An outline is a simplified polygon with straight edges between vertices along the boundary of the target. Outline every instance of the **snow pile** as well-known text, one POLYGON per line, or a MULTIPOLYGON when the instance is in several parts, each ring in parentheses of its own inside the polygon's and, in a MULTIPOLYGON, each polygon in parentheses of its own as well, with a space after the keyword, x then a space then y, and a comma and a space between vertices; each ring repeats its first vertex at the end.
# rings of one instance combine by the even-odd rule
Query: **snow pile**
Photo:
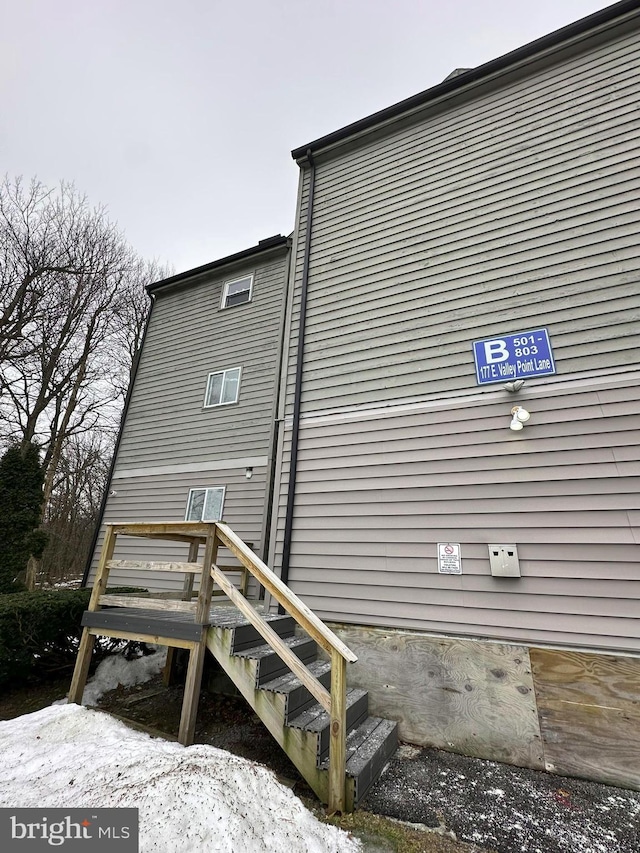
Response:
POLYGON ((84 705, 96 705, 103 694, 121 685, 128 687, 148 681, 161 672, 165 664, 167 652, 166 647, 156 647, 157 649, 153 654, 141 656, 128 661, 122 654, 112 655, 101 662, 96 669, 94 676, 88 681, 84 691, 82 701, 84 705))
POLYGON ((140 852, 221 853, 360 853, 362 845, 339 829, 320 823, 288 788, 281 785, 269 769, 213 747, 198 744, 187 748, 133 731, 104 713, 73 705, 59 705, 0 724, 0 753, 3 759, 3 772, 0 778, 0 807, 60 807, 65 808, 138 807, 140 816, 140 852))
MULTIPOLYGON (((166 647, 156 647, 155 653, 127 660, 122 653, 112 655, 101 662, 96 669, 94 676, 87 682, 83 694, 82 701, 83 705, 93 706, 97 705, 102 695, 121 686, 129 687, 149 681, 161 672, 166 661, 167 651, 166 647)), ((67 698, 53 702, 53 706, 67 704, 67 698)))

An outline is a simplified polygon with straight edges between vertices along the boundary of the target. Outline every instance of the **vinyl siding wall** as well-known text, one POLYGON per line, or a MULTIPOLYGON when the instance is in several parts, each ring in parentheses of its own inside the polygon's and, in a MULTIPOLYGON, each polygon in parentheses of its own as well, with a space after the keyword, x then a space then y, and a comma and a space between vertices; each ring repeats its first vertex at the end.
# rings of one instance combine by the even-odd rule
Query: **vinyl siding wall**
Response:
MULTIPOLYGON (((124 427, 98 543, 93 558, 92 581, 106 522, 184 520, 190 488, 226 486, 223 518, 261 554, 278 369, 288 258, 287 250, 282 248, 221 271, 203 276, 158 295, 145 341, 124 427), (203 406, 208 373, 241 366, 242 372, 238 403, 208 408, 203 406), (252 302, 220 310, 223 282, 254 273, 252 302), (253 478, 246 480, 245 467, 253 467, 253 478)), ((183 559, 187 553, 180 545, 122 538, 117 546, 116 559, 183 559)), ((154 579, 154 589, 181 588, 182 578, 161 574, 154 579)), ((112 582, 140 583, 141 578, 113 572, 112 582)))
MULTIPOLYGON (((637 84, 640 56, 638 33, 628 30, 611 42, 536 69, 509 84, 496 85, 398 130, 317 159, 304 368, 298 480, 290 577, 292 588, 323 617, 345 622, 594 647, 640 650, 639 366, 640 297, 639 190, 637 84), (530 381, 517 396, 499 386, 476 387, 471 341, 543 326, 549 329, 559 375, 530 381), (501 580, 490 576, 487 543, 517 543, 523 578, 501 580), (462 543, 463 576, 438 575, 435 546, 443 540, 462 543), (531 420, 519 434, 509 431, 510 407, 517 402, 532 410, 531 420)), ((304 171, 288 373, 287 415, 291 413, 308 171, 304 171)), ((281 558, 290 430, 283 445, 275 563, 281 558)))
MULTIPOLYGON (((190 488, 226 486, 223 510, 224 520, 246 541, 252 543, 254 550, 261 552, 267 470, 264 466, 255 470, 252 479, 247 481, 243 469, 221 469, 216 471, 165 476, 144 476, 112 481, 112 487, 117 494, 109 498, 96 550, 96 559, 104 537, 104 524, 128 521, 160 522, 184 519, 190 488)), ((165 542, 129 537, 118 537, 114 559, 143 560, 186 560, 188 555, 187 544, 165 542)), ((153 574, 143 571, 114 571, 110 575, 109 585, 140 585, 155 591, 168 591, 182 588, 183 575, 168 572, 153 574)), ((233 565, 235 560, 225 550, 219 553, 219 563, 233 565)), ((200 548, 200 560, 204 553, 200 548)))
POLYGON ((119 450, 116 470, 178 463, 182 464, 264 454, 268 449, 273 421, 275 378, 281 334, 283 288, 286 274, 286 256, 281 250, 279 257, 262 266, 255 263, 158 296, 146 338, 119 450), (238 404, 203 408, 208 373, 239 366, 243 367, 238 404), (219 309, 223 282, 254 272, 255 276, 252 302, 231 308, 219 309))

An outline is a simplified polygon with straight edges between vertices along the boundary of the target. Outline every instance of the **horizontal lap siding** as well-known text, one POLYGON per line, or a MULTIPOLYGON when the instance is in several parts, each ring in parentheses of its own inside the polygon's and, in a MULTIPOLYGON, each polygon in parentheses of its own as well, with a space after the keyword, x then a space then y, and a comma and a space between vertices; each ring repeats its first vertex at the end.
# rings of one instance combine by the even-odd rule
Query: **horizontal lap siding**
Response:
MULTIPOLYGON (((198 473, 164 476, 135 477, 125 480, 119 480, 115 486, 116 494, 109 498, 95 554, 89 583, 93 583, 97 561, 104 536, 104 525, 126 521, 165 522, 183 520, 190 488, 226 486, 223 519, 243 540, 252 543, 255 552, 261 553, 266 475, 266 468, 257 468, 250 481, 246 479, 244 470, 232 469, 198 473)), ((187 560, 188 545, 141 538, 118 537, 114 559, 170 561, 187 560)), ((142 585, 156 591, 180 590, 185 576, 178 573, 147 573, 143 571, 114 571, 110 575, 109 585, 142 585)), ((233 564, 231 556, 221 551, 219 563, 233 564)), ((199 555, 201 560, 205 550, 201 546, 199 555)))
POLYGON ((212 277, 198 283, 158 296, 146 338, 119 450, 116 470, 229 459, 267 454, 271 435, 278 355, 280 344, 282 303, 287 260, 283 252, 279 257, 212 277), (241 384, 238 404, 203 409, 208 373, 242 366, 241 384), (255 276, 251 303, 223 310, 219 307, 224 282, 253 272, 255 276))
MULTIPOLYGON (((640 178, 637 155, 640 129, 637 105, 637 80, 640 67, 637 32, 474 99, 327 161, 318 159, 313 220, 302 405, 304 411, 403 399, 422 399, 468 389, 473 377, 472 340, 542 325, 549 327, 559 372, 567 374, 600 369, 624 370, 638 363, 638 283, 640 260, 638 245, 640 178)), ((303 242, 298 241, 287 403, 291 412, 303 242)))
MULTIPOLYGON (((495 390, 480 402, 474 397, 456 399, 454 407, 435 404, 302 419, 290 581, 292 588, 324 619, 498 638, 640 651, 640 450, 636 436, 640 420, 640 372, 602 383, 599 390, 578 381, 526 388, 517 398, 532 414, 521 434, 507 429, 514 396, 495 390), (522 575, 521 579, 491 577, 487 545, 496 542, 517 544, 522 575), (439 575, 437 568, 437 542, 461 543, 463 575, 439 575)), ((281 523, 275 551, 278 562, 283 544, 281 523)), ((286 490, 280 496, 280 517, 285 516, 286 490)), ((284 453, 283 480, 287 479, 288 442, 284 453)))
MULTIPOLYGON (((267 464, 271 444, 288 254, 283 250, 241 265, 195 278, 188 285, 158 293, 146 337, 121 439, 109 495, 93 561, 89 583, 93 578, 106 523, 129 521, 163 522, 184 519, 190 488, 226 486, 224 518, 240 536, 260 551, 265 519, 267 464), (238 404, 203 409, 208 373, 241 366, 242 372, 238 404), (220 310, 224 282, 254 273, 252 301, 248 304, 220 310), (244 466, 253 464, 253 477, 247 481, 244 466), (157 469, 168 469, 174 473, 159 473, 157 469)), ((122 559, 186 559, 186 548, 179 545, 127 538, 120 541, 115 557, 122 559)), ((181 589, 183 577, 159 573, 151 579, 141 574, 114 573, 112 582, 149 583, 160 590, 181 589)))
MULTIPOLYGON (((560 60, 545 61, 441 105, 329 154, 317 153, 304 359, 299 457, 289 579, 294 590, 325 620, 523 641, 640 651, 640 390, 640 246, 637 80, 640 69, 639 32, 629 30, 560 60), (471 342, 543 326, 549 327, 558 376, 529 381, 517 396, 498 385, 477 387, 471 342), (492 578, 487 544, 517 543, 522 578, 492 578), (461 543, 463 575, 437 573, 437 542, 461 543), (519 434, 509 431, 510 408, 518 402, 531 410, 531 419, 519 434)), ((299 238, 296 251, 285 414, 292 409, 304 242, 299 238)), ((273 559, 278 566, 282 555, 291 432, 287 421, 283 442, 273 559)), ((303 170, 299 234, 306 228, 309 168, 303 170)))

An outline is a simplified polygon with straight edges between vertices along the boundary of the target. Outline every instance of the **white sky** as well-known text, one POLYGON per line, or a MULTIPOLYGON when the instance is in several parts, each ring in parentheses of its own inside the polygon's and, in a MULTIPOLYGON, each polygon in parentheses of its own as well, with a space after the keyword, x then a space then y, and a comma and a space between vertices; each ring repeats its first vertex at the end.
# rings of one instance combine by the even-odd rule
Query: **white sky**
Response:
POLYGON ((177 273, 242 249, 276 233, 288 233, 293 229, 298 171, 289 150, 441 82, 455 67, 474 67, 611 4, 602 0, 448 0, 226 0, 4 0, 0 9, 0 172, 39 178, 49 184, 69 179, 95 203, 105 203, 139 254, 173 264, 177 273))

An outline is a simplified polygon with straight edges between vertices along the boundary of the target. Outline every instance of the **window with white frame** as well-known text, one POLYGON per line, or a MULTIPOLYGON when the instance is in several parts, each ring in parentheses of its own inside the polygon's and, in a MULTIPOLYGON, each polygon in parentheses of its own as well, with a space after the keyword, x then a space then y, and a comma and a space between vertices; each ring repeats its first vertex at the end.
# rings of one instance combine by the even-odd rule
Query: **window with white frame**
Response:
POLYGON ((225 487, 211 487, 209 488, 194 488, 190 490, 187 503, 187 507, 185 517, 185 521, 217 521, 221 520, 225 493, 225 487))
POLYGON ((241 367, 210 373, 208 377, 204 403, 204 407, 211 407, 236 403, 238 400, 241 372, 241 367))
POLYGON ((223 289, 222 308, 227 308, 246 303, 251 301, 253 282, 253 275, 249 275, 241 278, 226 282, 223 289))

